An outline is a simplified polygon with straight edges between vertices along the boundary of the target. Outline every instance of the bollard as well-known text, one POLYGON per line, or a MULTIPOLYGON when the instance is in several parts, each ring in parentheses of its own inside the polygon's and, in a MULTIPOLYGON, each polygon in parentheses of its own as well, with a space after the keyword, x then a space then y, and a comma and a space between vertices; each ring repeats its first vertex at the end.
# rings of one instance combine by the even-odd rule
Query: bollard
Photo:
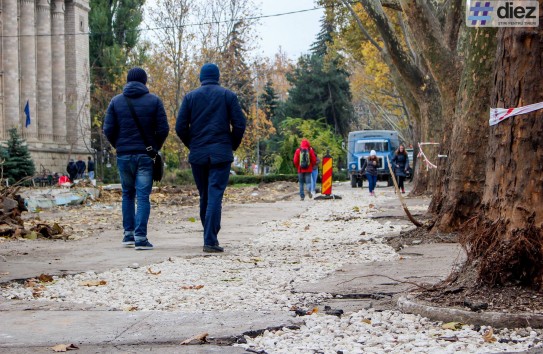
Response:
POLYGON ((323 157, 322 166, 322 190, 321 194, 329 196, 332 194, 332 184, 333 160, 328 151, 327 154, 323 157))
POLYGON ((335 195, 332 194, 332 189, 333 167, 333 160, 328 150, 326 154, 323 158, 322 163, 322 171, 321 195, 313 199, 317 200, 338 199, 342 199, 341 196, 335 195))

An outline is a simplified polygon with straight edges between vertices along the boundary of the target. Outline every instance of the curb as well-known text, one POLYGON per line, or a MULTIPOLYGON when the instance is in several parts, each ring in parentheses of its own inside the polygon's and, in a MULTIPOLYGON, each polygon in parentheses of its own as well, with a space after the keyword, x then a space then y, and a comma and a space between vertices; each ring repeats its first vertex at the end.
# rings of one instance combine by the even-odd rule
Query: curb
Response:
POLYGON ((407 295, 399 298, 397 303, 399 310, 405 313, 418 314, 436 321, 449 322, 453 320, 464 323, 480 325, 489 325, 496 328, 522 328, 526 327, 539 328, 543 328, 543 314, 519 313, 481 312, 475 312, 458 309, 425 305, 416 301, 412 295, 407 295))

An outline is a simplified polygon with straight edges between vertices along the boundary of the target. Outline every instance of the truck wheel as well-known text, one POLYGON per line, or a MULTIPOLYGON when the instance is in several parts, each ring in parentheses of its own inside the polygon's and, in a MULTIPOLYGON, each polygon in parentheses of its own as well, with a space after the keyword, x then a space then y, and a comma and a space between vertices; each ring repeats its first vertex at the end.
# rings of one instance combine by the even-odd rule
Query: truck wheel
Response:
POLYGON ((387 185, 388 187, 393 186, 394 182, 393 184, 392 176, 388 176, 387 183, 387 185))
POLYGON ((351 178, 351 186, 352 188, 356 188, 357 184, 357 177, 354 175, 352 175, 351 178))
POLYGON ((363 181, 362 177, 361 177, 357 179, 357 187, 358 187, 362 188, 363 186, 363 181))

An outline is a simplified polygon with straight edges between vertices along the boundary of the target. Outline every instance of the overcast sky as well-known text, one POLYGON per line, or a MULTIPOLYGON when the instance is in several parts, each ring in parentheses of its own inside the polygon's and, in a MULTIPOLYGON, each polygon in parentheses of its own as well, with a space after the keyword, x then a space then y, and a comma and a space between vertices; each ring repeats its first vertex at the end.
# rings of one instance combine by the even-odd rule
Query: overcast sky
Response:
MULTIPOLYGON (((278 50, 280 46, 293 59, 297 58, 299 55, 308 51, 310 46, 314 41, 317 34, 320 28, 320 19, 323 13, 322 9, 312 11, 262 19, 259 28, 259 33, 262 39, 261 44, 261 50, 265 56, 272 57, 278 50)), ((269 15, 300 10, 311 9, 315 7, 313 0, 261 0, 262 6, 262 15, 269 15)))
MULTIPOLYGON (((319 31, 320 27, 320 19, 323 13, 323 9, 317 9, 311 11, 261 19, 260 24, 257 29, 258 33, 261 38, 259 53, 267 57, 273 57, 280 47, 292 59, 298 58, 300 54, 308 52, 310 45, 314 42, 316 35, 319 31)), ((272 15, 295 11, 313 9, 315 8, 314 0, 254 0, 258 6, 260 2, 262 16, 272 15)), ((154 5, 156 0, 146 0, 146 8, 154 5)))

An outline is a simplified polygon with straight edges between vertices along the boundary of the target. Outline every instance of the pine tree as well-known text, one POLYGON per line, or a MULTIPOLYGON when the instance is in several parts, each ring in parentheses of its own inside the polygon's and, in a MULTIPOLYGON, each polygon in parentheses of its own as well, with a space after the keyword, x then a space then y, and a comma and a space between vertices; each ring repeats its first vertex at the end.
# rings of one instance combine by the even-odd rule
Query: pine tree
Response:
POLYGON ((242 109, 246 115, 250 115, 250 107, 255 103, 255 92, 249 68, 245 61, 246 50, 244 42, 239 33, 242 22, 237 22, 233 27, 232 31, 229 35, 227 48, 223 54, 223 67, 221 70, 221 84, 225 87, 233 91, 237 94, 242 109))
POLYGON ((3 165, 4 178, 9 178, 11 184, 18 181, 25 177, 34 175, 35 167, 25 142, 19 135, 16 128, 13 128, 8 131, 10 136, 7 142, 7 155, 5 163, 3 165))
POLYGON ((334 32, 333 20, 326 17, 321 22, 322 28, 311 48, 312 54, 301 57, 294 72, 286 77, 292 86, 287 103, 287 115, 291 117, 300 117, 306 119, 319 119, 325 117, 328 124, 334 127, 335 132, 343 136, 347 135, 354 117, 354 112, 349 82, 349 73, 344 69, 342 56, 330 47, 333 42, 334 32))
POLYGON ((278 107, 278 97, 273 87, 271 80, 268 80, 264 88, 264 92, 260 96, 260 108, 264 111, 267 120, 274 121, 274 117, 276 116, 276 112, 278 107))

